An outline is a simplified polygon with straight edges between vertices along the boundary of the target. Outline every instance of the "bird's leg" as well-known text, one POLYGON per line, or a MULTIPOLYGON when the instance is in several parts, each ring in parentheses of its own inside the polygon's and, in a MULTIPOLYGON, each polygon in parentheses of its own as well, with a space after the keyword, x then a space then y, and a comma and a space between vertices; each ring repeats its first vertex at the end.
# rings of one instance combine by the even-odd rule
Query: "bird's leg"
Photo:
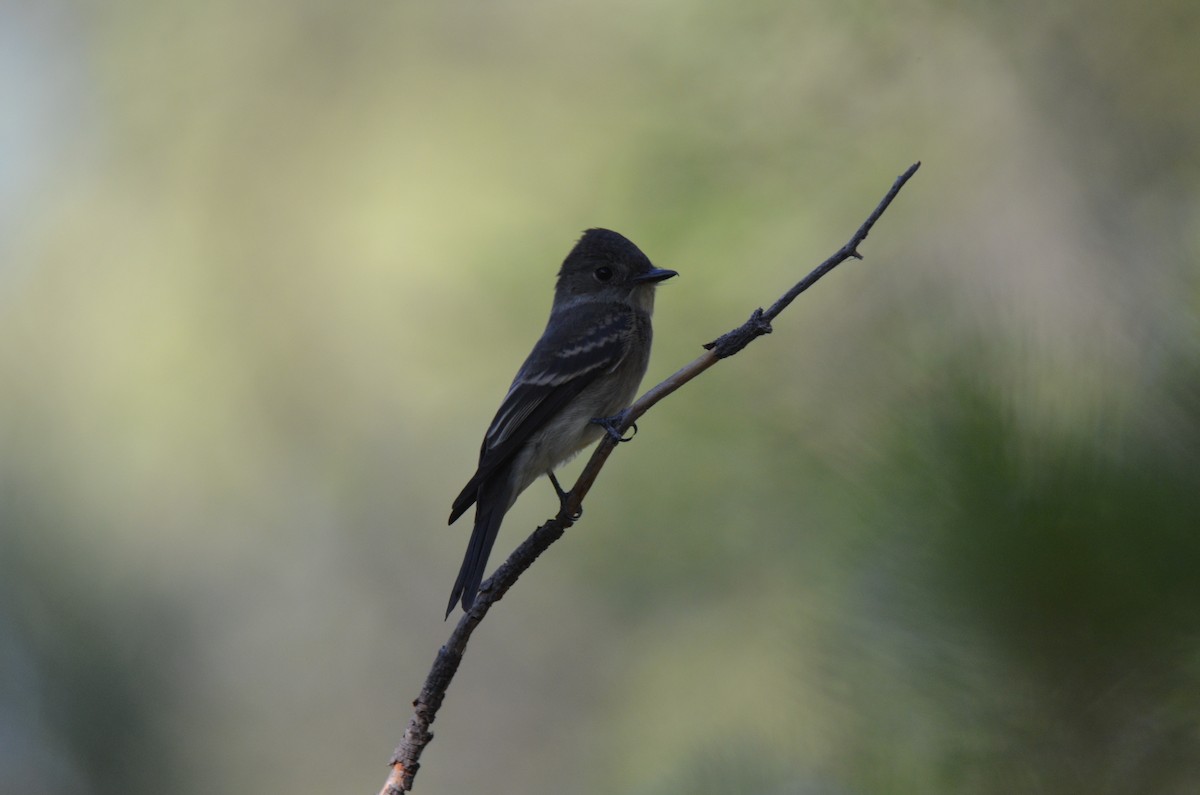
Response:
POLYGON ((628 409, 625 409, 617 414, 610 417, 600 418, 594 418, 590 420, 591 423, 596 424, 603 428, 607 434, 615 443, 626 442, 631 440, 638 430, 636 423, 630 425, 632 432, 629 437, 624 437, 618 432, 618 428, 623 424, 628 413, 628 409))
MULTIPOLYGON (((563 490, 553 472, 548 470, 546 473, 555 490, 560 501, 560 513, 565 513, 570 495, 567 491, 563 490)), ((583 511, 581 506, 577 511, 569 514, 571 521, 577 521, 581 518, 583 511)))
POLYGON ((552 471, 547 471, 546 473, 561 503, 564 504, 569 494, 563 489, 552 471))

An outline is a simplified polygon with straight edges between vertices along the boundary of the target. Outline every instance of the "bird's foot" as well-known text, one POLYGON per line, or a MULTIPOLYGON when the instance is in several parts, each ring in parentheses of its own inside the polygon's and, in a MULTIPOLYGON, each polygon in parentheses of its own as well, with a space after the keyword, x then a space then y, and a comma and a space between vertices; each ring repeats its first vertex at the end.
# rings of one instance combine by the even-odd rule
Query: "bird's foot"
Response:
POLYGON ((560 502, 560 514, 563 515, 572 522, 578 521, 583 515, 583 510, 581 505, 576 511, 568 511, 568 504, 570 497, 570 492, 564 490, 559 483, 553 472, 548 471, 547 475, 551 482, 555 490, 560 502))
POLYGON ((636 423, 631 423, 630 426, 632 433, 627 437, 623 437, 618 429, 623 425, 628 413, 628 408, 613 416, 604 418, 594 418, 590 420, 591 423, 599 425, 615 443, 628 442, 635 436, 638 430, 636 423))

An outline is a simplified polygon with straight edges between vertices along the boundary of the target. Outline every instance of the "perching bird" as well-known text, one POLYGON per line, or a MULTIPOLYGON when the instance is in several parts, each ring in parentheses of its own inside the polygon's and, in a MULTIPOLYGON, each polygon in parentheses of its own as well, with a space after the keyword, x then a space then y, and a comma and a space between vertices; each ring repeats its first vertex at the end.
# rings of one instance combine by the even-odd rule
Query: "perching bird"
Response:
POLYGON ((472 607, 504 516, 524 489, 541 475, 548 475, 561 501, 566 498, 552 471, 607 432, 616 438, 620 414, 631 402, 647 369, 652 337, 651 320, 656 284, 678 273, 654 267, 644 253, 622 235, 606 229, 587 229, 561 265, 547 327, 516 375, 483 440, 477 471, 454 501, 449 520, 451 524, 475 503, 476 509, 474 529, 447 607, 447 618, 460 598, 464 611, 472 607))

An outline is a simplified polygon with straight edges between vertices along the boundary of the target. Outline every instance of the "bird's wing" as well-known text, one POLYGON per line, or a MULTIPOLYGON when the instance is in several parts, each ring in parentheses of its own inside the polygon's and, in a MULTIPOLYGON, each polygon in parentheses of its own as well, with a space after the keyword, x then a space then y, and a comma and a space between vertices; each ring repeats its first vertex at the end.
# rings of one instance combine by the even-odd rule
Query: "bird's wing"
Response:
POLYGON ((584 303, 571 310, 574 315, 570 323, 551 323, 518 373, 484 437, 477 471, 454 502, 450 519, 451 523, 474 503, 479 486, 486 478, 510 460, 524 444, 556 414, 598 377, 616 368, 629 352, 634 328, 634 319, 629 307, 615 303, 584 303))

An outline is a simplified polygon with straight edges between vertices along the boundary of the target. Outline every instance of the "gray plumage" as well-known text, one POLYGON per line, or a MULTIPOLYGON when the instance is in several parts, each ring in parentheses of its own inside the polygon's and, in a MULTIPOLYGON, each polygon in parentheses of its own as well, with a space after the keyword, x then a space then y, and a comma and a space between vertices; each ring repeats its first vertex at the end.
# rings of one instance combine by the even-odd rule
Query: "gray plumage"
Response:
POLYGON ((565 259, 559 272, 552 309, 545 331, 515 377, 484 438, 477 470, 452 505, 450 524, 475 503, 476 513, 473 532, 447 608, 447 617, 459 600, 466 611, 472 607, 504 515, 525 488, 598 440, 606 431, 591 420, 611 417, 630 405, 647 368, 652 340, 651 318, 656 283, 677 274, 655 267, 633 243, 617 233, 602 229, 587 230, 565 259))

